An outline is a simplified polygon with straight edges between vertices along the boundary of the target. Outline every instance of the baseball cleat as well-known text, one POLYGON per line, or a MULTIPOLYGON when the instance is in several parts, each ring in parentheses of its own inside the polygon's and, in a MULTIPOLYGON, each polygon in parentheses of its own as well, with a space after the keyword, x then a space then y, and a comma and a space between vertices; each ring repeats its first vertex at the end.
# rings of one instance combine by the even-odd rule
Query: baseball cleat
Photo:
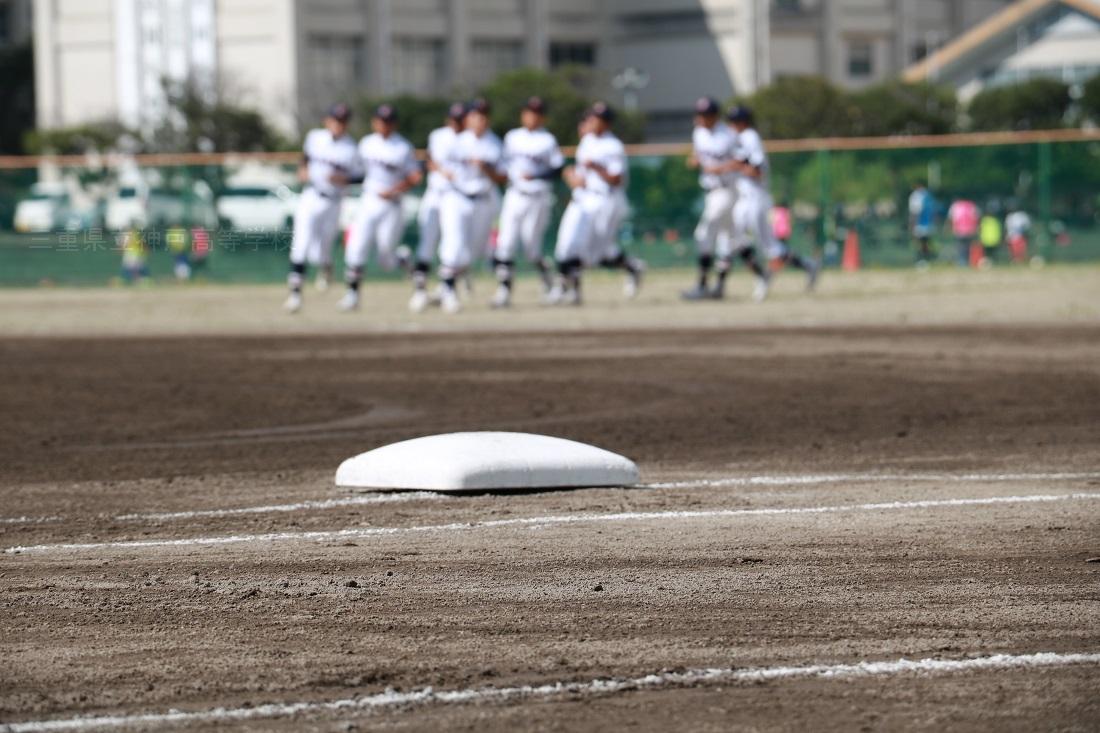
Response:
POLYGON ((511 303, 511 293, 510 289, 502 285, 499 285, 490 303, 491 307, 495 309, 510 307, 511 303))
POLYGON ((443 290, 441 297, 441 306, 444 312, 450 314, 456 314, 462 310, 462 306, 457 294, 452 288, 447 288, 443 290))
POLYGON ((424 311, 430 303, 430 298, 426 290, 419 289, 415 290, 409 301, 409 310, 414 313, 420 313, 424 311))
POLYGON ((300 311, 303 305, 303 300, 301 294, 297 292, 291 292, 284 303, 283 308, 289 313, 296 313, 300 311))
POLYGON ((628 273, 626 282, 624 286, 624 296, 628 299, 633 299, 637 297, 640 291, 644 273, 646 267, 645 262, 637 258, 631 258, 631 268, 628 273))
POLYGON ((762 303, 768 296, 770 288, 770 275, 757 276, 752 296, 753 301, 757 303, 762 303))
POLYGON ((697 286, 694 288, 681 292, 681 299, 685 301, 694 302, 699 301, 708 300, 713 298, 713 291, 701 286, 697 286))
POLYGON ((554 270, 554 262, 551 258, 547 257, 542 259, 541 264, 542 266, 539 271, 544 296, 549 294, 553 288, 554 284, 554 280, 552 274, 554 270))
POLYGON ((316 290, 320 292, 327 291, 330 283, 330 272, 326 269, 322 269, 316 276, 314 285, 316 290))
POLYGON ((359 305, 359 294, 353 290, 347 290, 338 305, 339 310, 346 312, 350 312, 358 309, 359 305))
POLYGON ((544 296, 542 300, 542 304, 549 306, 557 305, 562 303, 565 293, 564 287, 560 284, 554 284, 548 292, 544 296))
POLYGON ((807 260, 807 273, 806 292, 812 292, 815 290, 821 271, 822 264, 816 260, 807 260))
POLYGON ((579 290, 575 288, 571 288, 565 292, 560 302, 564 305, 571 306, 578 306, 582 305, 582 298, 579 290))

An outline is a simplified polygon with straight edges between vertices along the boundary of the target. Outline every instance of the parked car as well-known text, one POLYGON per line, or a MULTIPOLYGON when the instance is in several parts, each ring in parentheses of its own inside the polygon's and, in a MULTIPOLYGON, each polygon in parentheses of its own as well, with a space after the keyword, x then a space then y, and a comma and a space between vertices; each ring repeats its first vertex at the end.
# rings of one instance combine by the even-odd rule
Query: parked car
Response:
POLYGON ((37 183, 32 186, 30 196, 18 202, 14 213, 14 226, 16 231, 38 233, 62 230, 69 215, 71 204, 69 196, 63 187, 52 184, 37 183))
POLYGON ((143 227, 146 222, 146 194, 136 186, 123 186, 112 196, 108 199, 106 208, 105 221, 106 228, 112 231, 122 231, 135 224, 143 227))
POLYGON ((277 231, 291 228, 298 195, 285 185, 265 186, 261 185, 228 188, 219 195, 216 205, 217 214, 222 226, 236 230, 259 231, 277 231))

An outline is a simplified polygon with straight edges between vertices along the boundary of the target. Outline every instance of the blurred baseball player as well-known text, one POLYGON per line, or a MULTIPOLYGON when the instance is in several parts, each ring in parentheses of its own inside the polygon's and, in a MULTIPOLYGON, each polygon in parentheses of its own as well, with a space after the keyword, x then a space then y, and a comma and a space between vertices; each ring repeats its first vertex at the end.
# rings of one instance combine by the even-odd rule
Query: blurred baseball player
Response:
MULTIPOLYGON (((729 112, 728 119, 739 137, 735 165, 739 175, 737 180, 738 196, 734 209, 734 246, 758 279, 753 294, 754 301, 761 302, 767 297, 770 284, 770 275, 760 264, 753 251, 752 240, 754 236, 767 259, 776 259, 805 271, 807 276, 807 287, 812 289, 816 283, 819 266, 793 252, 774 236, 769 216, 773 203, 768 187, 769 164, 763 141, 754 126, 753 114, 747 107, 737 106, 729 112)), ((719 278, 719 296, 725 279, 719 278)))
POLYGON ((552 286, 551 268, 542 256, 542 245, 552 203, 552 184, 564 168, 564 159, 555 136, 544 128, 546 105, 540 97, 530 97, 520 113, 521 126, 507 133, 503 142, 503 151, 509 185, 502 204, 496 249, 493 263, 498 282, 498 288, 492 300, 492 307, 507 307, 511 302, 515 257, 518 246, 540 274, 545 296, 552 286))
POLYGON ((444 171, 448 163, 451 148, 464 128, 466 105, 461 102, 455 102, 449 108, 444 125, 432 131, 428 136, 427 161, 428 174, 426 190, 420 204, 418 219, 420 237, 413 274, 414 292, 408 307, 414 312, 421 312, 428 306, 431 300, 427 290, 428 276, 441 237, 440 216, 442 200, 446 191, 450 188, 450 183, 444 171))
POLYGON ((462 308, 455 287, 457 279, 466 273, 472 263, 485 254, 494 219, 498 213, 500 197, 497 184, 505 181, 502 146, 499 139, 489 128, 490 105, 485 99, 477 99, 470 105, 465 120, 465 130, 457 137, 442 168, 442 172, 450 184, 443 196, 440 215, 441 231, 440 253, 441 305, 446 313, 456 313, 462 308))
POLYGON ((302 288, 307 262, 318 267, 331 262, 331 247, 339 226, 340 204, 347 184, 362 177, 359 152, 353 138, 346 133, 351 111, 347 104, 339 103, 332 106, 324 119, 324 128, 311 130, 306 137, 303 150, 303 158, 298 171, 299 178, 306 186, 299 200, 294 219, 288 282, 290 292, 284 305, 285 309, 293 314, 302 308, 302 288))
POLYGON ((340 303, 341 310, 350 311, 359 306, 359 289, 364 267, 372 251, 376 250, 378 263, 385 271, 393 270, 399 259, 397 249, 404 223, 401 201, 405 192, 420 183, 421 177, 413 146, 397 132, 398 112, 392 105, 384 104, 376 109, 372 118, 372 133, 361 140, 358 150, 365 174, 359 209, 348 236, 345 263, 347 289, 340 303))
POLYGON ((690 167, 698 168, 700 172, 699 182, 705 193, 703 213, 694 233, 698 255, 699 278, 695 287, 681 294, 684 299, 693 301, 721 297, 721 288, 709 289, 709 276, 717 260, 720 280, 723 280, 731 265, 730 243, 732 234, 732 217, 736 197, 735 184, 737 176, 732 165, 737 155, 737 135, 731 127, 721 122, 719 105, 712 97, 697 100, 694 111, 693 152, 688 161, 690 167))
MULTIPOLYGON (((641 260, 627 255, 618 243, 618 230, 629 208, 625 193, 628 176, 625 148, 611 130, 616 116, 614 110, 604 102, 596 102, 591 109, 590 127, 577 148, 577 163, 570 176, 579 205, 578 213, 567 222, 563 220, 562 227, 569 226, 559 241, 559 248, 567 263, 579 257, 583 265, 625 270, 628 275, 623 294, 632 299, 638 294, 645 266, 641 260)), ((548 302, 579 302, 580 266, 570 263, 569 273, 561 287, 556 287, 547 297, 548 302), (571 285, 574 294, 566 298, 566 289, 571 285)))
MULTIPOLYGON (((585 216, 582 203, 584 194, 583 176, 579 174, 575 166, 567 166, 563 171, 563 177, 571 190, 570 199, 560 220, 554 255, 559 275, 556 283, 544 297, 544 303, 550 305, 561 304, 580 305, 580 276, 583 266, 584 249, 586 242, 578 235, 581 229, 579 220, 585 216)), ((592 129, 592 116, 590 110, 585 110, 577 125, 578 140, 583 141, 592 129)))

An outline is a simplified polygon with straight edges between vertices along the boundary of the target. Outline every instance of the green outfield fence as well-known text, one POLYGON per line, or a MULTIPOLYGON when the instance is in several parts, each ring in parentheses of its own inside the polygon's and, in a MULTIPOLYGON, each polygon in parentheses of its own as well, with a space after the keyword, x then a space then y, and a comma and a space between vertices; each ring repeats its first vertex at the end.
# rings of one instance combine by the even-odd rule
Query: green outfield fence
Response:
MULTIPOLYGON (((152 250, 149 263, 154 278, 171 278, 172 263, 164 232, 172 225, 198 226, 210 234, 211 252, 195 277, 215 282, 274 282, 284 279, 290 236, 287 226, 295 197, 295 154, 198 154, 141 156, 0 158, 0 286, 105 284, 117 278, 121 264, 116 229, 139 221, 152 250)), ((1002 220, 1010 208, 1027 212, 1032 221, 1029 255, 1055 262, 1100 261, 1100 131, 1061 130, 1057 131, 887 138, 772 141, 771 146, 773 198, 793 211, 792 247, 837 265, 842 244, 852 232, 858 234, 864 267, 912 266, 916 256, 908 232, 908 198, 914 181, 928 181, 940 212, 936 240, 938 259, 945 265, 954 261, 954 239, 943 225, 943 215, 953 199, 966 197, 1002 220)), ((694 172, 685 167, 686 145, 644 145, 631 147, 630 200, 632 211, 620 235, 625 245, 653 267, 686 266, 694 260, 692 233, 703 202, 694 172)), ((417 228, 412 220, 403 238, 415 245, 417 228)), ((545 245, 550 252, 558 219, 555 215, 545 245)), ((419 196, 412 194, 406 204, 410 221, 419 196)), ((559 190, 557 215, 568 198, 559 190)))

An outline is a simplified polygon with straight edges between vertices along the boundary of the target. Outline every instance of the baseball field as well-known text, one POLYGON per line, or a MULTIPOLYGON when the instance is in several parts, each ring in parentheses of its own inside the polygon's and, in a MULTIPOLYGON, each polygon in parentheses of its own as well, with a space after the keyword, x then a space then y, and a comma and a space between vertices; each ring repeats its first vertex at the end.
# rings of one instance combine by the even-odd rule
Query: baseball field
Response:
POLYGON ((490 282, 481 280, 465 313, 410 315, 405 283, 367 283, 360 313, 336 313, 337 291, 306 293, 306 310, 293 317, 280 312, 281 287, 157 285, 146 289, 33 289, 0 291, 0 730, 534 730, 1098 730, 1100 716, 1100 266, 827 274, 817 294, 803 294, 798 274, 781 273, 771 301, 752 305, 748 277, 736 275, 726 303, 685 304, 676 295, 693 277, 686 270, 654 273, 637 302, 624 302, 615 276, 592 277, 583 309, 540 308, 530 279, 520 281, 515 309, 489 311, 490 282), (334 487, 335 467, 347 457, 403 438, 465 430, 514 430, 572 438, 625 454, 642 469, 639 487, 458 495, 348 491, 334 487))

